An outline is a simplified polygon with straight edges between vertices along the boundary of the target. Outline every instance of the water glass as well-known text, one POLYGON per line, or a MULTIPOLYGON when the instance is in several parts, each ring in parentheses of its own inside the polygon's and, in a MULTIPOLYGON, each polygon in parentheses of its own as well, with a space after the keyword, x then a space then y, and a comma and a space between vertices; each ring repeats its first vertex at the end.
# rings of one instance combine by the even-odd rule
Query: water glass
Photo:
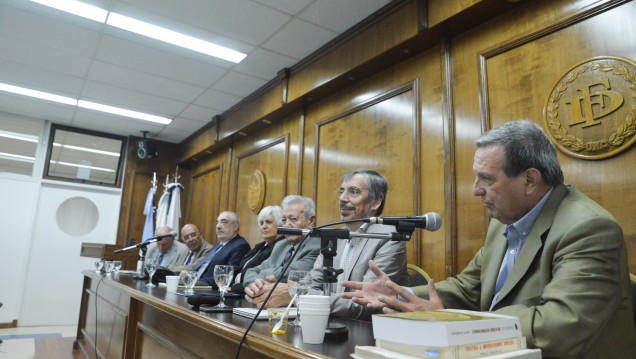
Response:
POLYGON ((95 268, 96 269, 95 272, 101 274, 101 271, 103 267, 104 263, 102 260, 98 260, 94 262, 95 268))
POLYGON ((190 295, 194 294, 194 290, 193 287, 194 287, 196 283, 197 271, 184 271, 182 277, 183 282, 186 289, 185 288, 184 294, 189 295, 190 295))
POLYGON ((234 270, 232 265, 216 265, 214 268, 214 278, 215 282, 219 288, 220 293, 221 297, 220 303, 215 307, 221 308, 225 308, 227 307, 224 302, 224 294, 231 281, 233 277, 233 270, 234 270))
MULTIPOLYGON (((293 299, 296 294, 299 296, 308 294, 311 283, 311 277, 308 271, 293 270, 289 273, 287 281, 288 290, 293 299)), ((297 314, 295 320, 288 325, 295 326, 301 326, 300 314, 297 314)), ((294 304, 298 309, 298 300, 297 298, 294 304)))

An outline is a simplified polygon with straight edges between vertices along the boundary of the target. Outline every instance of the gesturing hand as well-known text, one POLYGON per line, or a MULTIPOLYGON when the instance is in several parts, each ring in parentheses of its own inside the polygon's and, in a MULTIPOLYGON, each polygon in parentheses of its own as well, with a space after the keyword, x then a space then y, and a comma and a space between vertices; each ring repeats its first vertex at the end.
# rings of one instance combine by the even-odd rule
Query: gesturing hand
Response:
POLYGON ((436 291, 433 279, 427 285, 430 300, 423 299, 413 294, 408 290, 391 281, 385 273, 379 269, 374 261, 370 259, 369 267, 377 277, 374 281, 368 282, 361 282, 343 281, 342 286, 356 290, 355 291, 342 293, 341 297, 350 299, 356 303, 374 309, 382 309, 384 313, 389 313, 397 311, 405 312, 414 311, 427 311, 444 309, 443 304, 436 291), (398 300, 398 295, 402 298, 398 300))

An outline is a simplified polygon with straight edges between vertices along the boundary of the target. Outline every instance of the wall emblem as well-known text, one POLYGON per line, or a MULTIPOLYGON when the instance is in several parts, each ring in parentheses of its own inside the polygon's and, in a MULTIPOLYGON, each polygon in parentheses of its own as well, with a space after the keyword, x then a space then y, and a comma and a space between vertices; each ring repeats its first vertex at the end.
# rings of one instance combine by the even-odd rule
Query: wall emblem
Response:
POLYGON ((258 214, 262 207, 264 201, 265 193, 265 181, 263 173, 259 170, 256 170, 250 178, 248 185, 247 198, 249 208, 254 214, 258 214))
POLYGON ((588 160, 596 160, 611 157, 630 147, 636 140, 636 63, 626 58, 614 57, 595 57, 574 66, 557 82, 548 98, 544 111, 547 132, 560 150, 571 156, 588 160))

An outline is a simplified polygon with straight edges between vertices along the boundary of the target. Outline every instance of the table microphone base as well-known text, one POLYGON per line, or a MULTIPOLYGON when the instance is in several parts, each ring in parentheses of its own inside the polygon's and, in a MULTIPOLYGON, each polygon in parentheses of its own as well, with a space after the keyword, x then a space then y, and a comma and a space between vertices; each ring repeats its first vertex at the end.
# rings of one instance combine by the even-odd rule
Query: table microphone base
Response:
POLYGON ((348 337, 348 330, 345 325, 336 323, 328 323, 325 334, 325 340, 346 340, 348 337))

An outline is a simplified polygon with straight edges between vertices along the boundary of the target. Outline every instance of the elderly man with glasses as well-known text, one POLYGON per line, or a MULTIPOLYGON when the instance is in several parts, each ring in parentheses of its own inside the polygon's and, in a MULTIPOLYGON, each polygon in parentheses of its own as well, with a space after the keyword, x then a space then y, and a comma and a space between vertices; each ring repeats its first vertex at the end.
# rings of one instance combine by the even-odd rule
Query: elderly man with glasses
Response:
POLYGON ((205 241, 197 226, 193 224, 185 224, 181 230, 181 238, 184 244, 188 247, 189 251, 183 252, 177 260, 174 271, 190 270, 196 266, 199 262, 203 260, 208 253, 212 249, 212 245, 206 240, 205 241))

